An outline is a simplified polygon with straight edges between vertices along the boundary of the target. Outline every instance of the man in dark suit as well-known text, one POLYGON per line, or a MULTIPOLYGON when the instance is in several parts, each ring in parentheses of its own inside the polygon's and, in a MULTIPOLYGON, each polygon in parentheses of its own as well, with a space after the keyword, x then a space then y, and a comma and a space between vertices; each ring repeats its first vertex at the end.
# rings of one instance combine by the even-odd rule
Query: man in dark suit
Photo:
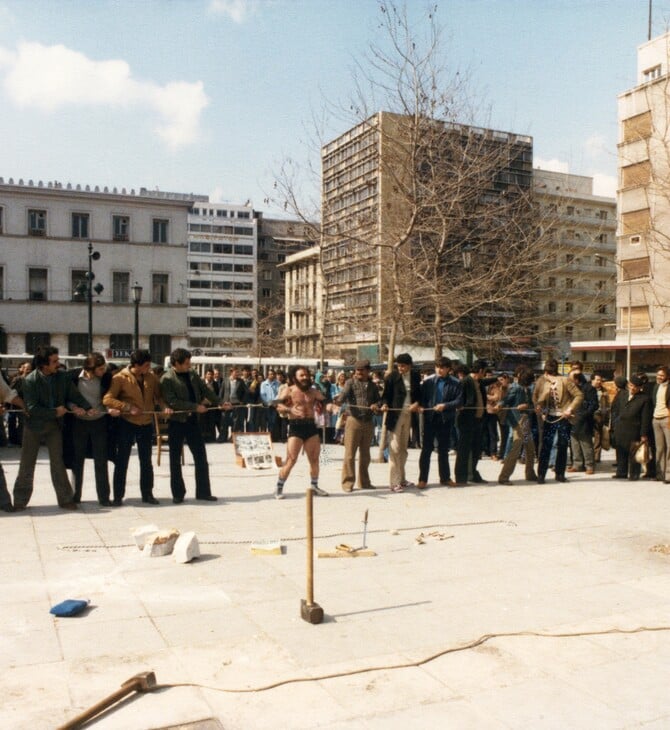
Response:
POLYGON ((409 353, 400 353, 395 360, 397 369, 388 374, 385 378, 382 398, 383 402, 382 411, 386 411, 386 426, 391 435, 389 451, 390 475, 390 485, 391 491, 402 492, 405 488, 415 486, 406 480, 405 469, 407 458, 412 412, 418 412, 420 408, 420 382, 418 373, 412 370, 413 361, 409 353))
POLYGON ((495 377, 488 378, 484 377, 486 366, 485 361, 476 361, 473 365, 472 374, 467 366, 461 365, 454 371, 461 382, 463 390, 463 404, 457 418, 457 425, 459 433, 459 438, 455 468, 455 482, 453 486, 466 487, 469 477, 474 483, 487 484, 478 471, 477 467, 482 448, 482 437, 487 390, 488 386, 497 381, 495 377))
POLYGON ((424 421, 422 447, 419 462, 419 475, 418 488, 425 488, 427 484, 431 456, 437 441, 438 465, 440 484, 450 485, 450 468, 448 459, 449 441, 456 417, 456 409, 461 406, 463 395, 461 383, 451 375, 452 363, 448 358, 442 357, 435 362, 435 375, 425 379, 421 386, 421 405, 424 410, 424 421))
POLYGON ((613 478, 637 480, 640 475, 641 465, 635 461, 634 453, 639 442, 648 442, 651 431, 651 404, 649 399, 643 392, 643 380, 638 376, 632 375, 628 384, 628 400, 622 400, 615 429, 615 435, 617 459, 617 470, 613 478))
POLYGON ((222 430, 216 442, 225 442, 227 439, 227 433, 229 426, 232 432, 243 432, 246 414, 246 408, 244 405, 246 394, 246 387, 244 381, 240 376, 240 372, 238 367, 232 365, 229 377, 224 380, 219 396, 226 408, 226 420, 224 426, 222 422, 222 430))

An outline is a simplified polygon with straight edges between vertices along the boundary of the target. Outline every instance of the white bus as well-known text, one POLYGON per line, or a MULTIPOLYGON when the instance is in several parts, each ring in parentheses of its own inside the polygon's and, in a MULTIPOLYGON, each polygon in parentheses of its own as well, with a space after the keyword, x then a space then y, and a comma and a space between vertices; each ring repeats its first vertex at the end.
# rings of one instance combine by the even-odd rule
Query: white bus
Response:
MULTIPOLYGON (((322 368, 320 359, 295 357, 255 357, 227 355, 192 355, 191 366, 202 376, 207 369, 218 369, 223 373, 227 372, 231 366, 257 368, 266 374, 268 368, 286 372, 291 366, 302 365, 307 367, 313 372, 322 368)), ((324 369, 341 369, 344 365, 344 361, 340 359, 329 359, 324 362, 324 369)), ((166 370, 170 365, 170 359, 167 355, 164 364, 166 370)))

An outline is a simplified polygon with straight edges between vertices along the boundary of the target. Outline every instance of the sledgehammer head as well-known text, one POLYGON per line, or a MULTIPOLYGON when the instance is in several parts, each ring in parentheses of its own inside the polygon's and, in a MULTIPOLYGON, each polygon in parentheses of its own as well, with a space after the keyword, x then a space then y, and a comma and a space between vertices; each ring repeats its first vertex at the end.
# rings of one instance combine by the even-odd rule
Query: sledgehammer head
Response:
POLYGON ((323 621, 324 613, 322 607, 316 603, 308 603, 305 599, 301 599, 301 618, 305 621, 312 624, 319 624, 323 621))
POLYGON ((146 672, 138 673, 123 683, 122 687, 126 687, 138 692, 151 691, 157 685, 155 673, 151 671, 146 672))

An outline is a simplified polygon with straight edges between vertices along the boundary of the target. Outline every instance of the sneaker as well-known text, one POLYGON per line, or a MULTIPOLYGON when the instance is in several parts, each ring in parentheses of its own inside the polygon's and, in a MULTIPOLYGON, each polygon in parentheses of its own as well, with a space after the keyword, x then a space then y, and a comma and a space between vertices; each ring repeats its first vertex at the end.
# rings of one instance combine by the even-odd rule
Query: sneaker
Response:
POLYGON ((398 493, 399 492, 403 492, 404 488, 402 484, 397 484, 395 485, 391 485, 390 487, 390 491, 398 493))
POLYGON ((404 489, 415 488, 416 485, 412 482, 406 480, 401 483, 401 485, 404 489))
POLYGON ((311 486, 310 488, 314 494, 318 496, 325 497, 329 496, 329 493, 317 486, 311 486))
POLYGON ((284 487, 277 486, 274 493, 275 499, 280 500, 284 499, 283 488, 284 487))

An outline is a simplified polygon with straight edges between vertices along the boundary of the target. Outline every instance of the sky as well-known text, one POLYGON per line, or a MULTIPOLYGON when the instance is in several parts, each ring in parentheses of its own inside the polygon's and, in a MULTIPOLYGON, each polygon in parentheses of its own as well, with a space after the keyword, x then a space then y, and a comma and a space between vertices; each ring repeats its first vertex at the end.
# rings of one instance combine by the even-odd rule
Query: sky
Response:
MULTIPOLYGON (((243 204, 248 200, 267 216, 282 213, 273 203, 273 182, 286 161, 297 161, 299 178, 304 161, 318 161, 314 139, 315 120, 328 141, 352 125, 332 111, 333 103, 346 108, 354 90, 354 69, 373 41, 380 42, 378 1, 370 0, 77 0, 0 0, 0 177, 18 179, 206 194, 215 200, 243 204)), ((483 121, 496 128, 533 136, 535 166, 594 177, 594 193, 613 196, 616 188, 616 97, 635 84, 637 46, 648 39, 648 0, 435 0, 430 5, 419 0, 407 0, 408 15, 420 34, 428 7, 433 7, 442 29, 444 63, 468 76, 471 96, 487 115, 483 121)), ((670 22, 670 0, 653 0, 652 38, 666 31, 670 22)))

